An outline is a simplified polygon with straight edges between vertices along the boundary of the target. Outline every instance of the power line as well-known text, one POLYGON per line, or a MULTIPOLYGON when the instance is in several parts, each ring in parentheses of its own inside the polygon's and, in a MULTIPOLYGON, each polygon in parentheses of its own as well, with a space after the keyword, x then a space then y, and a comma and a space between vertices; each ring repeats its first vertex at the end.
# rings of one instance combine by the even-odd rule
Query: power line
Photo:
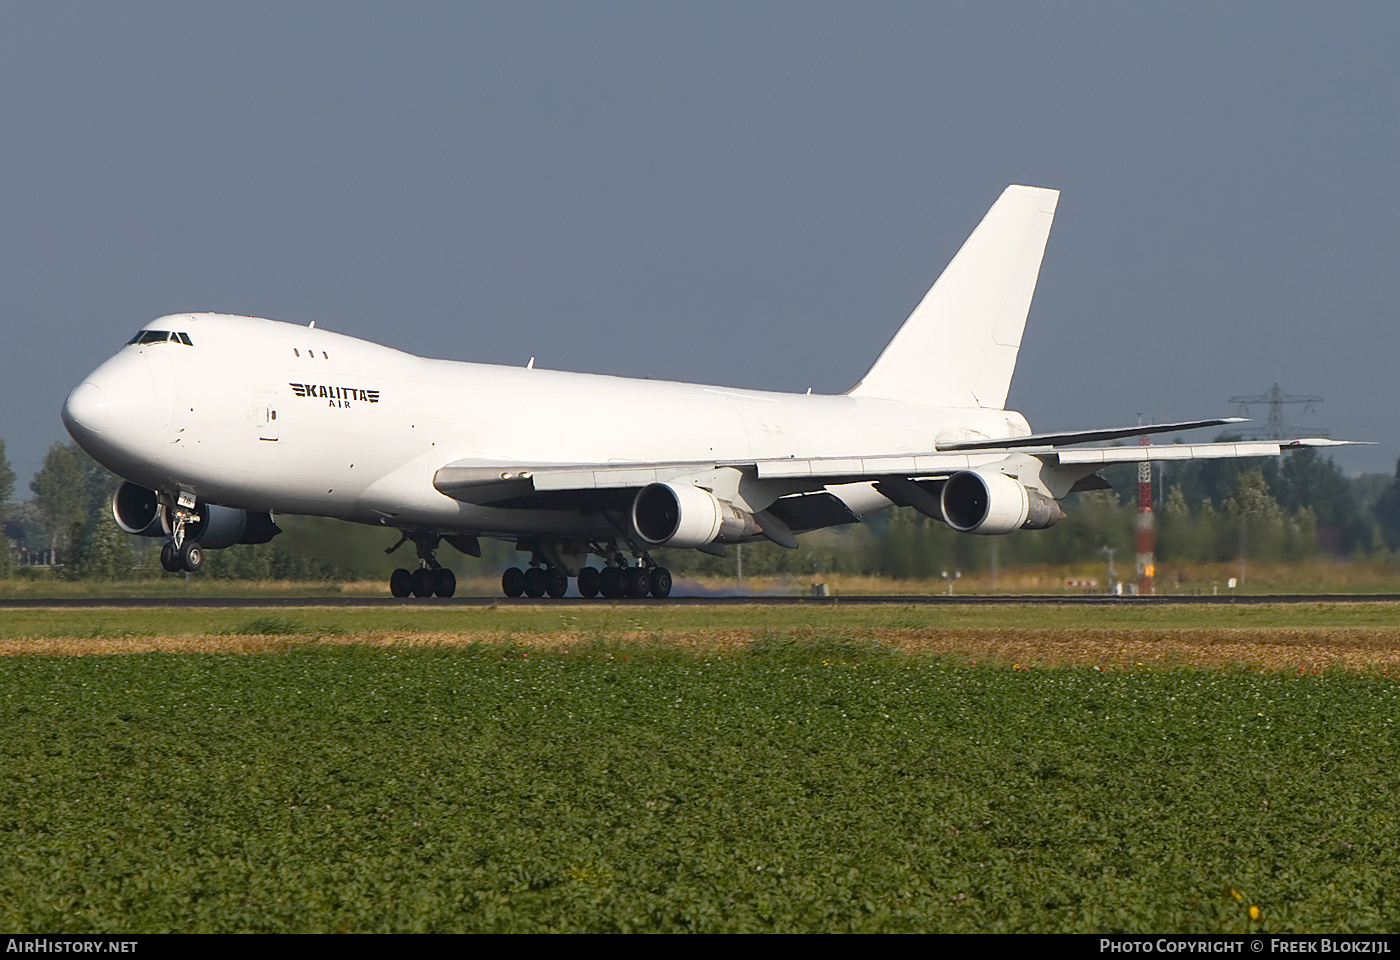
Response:
POLYGON ((1248 396, 1237 396, 1230 398, 1229 403, 1237 404, 1242 415, 1248 415, 1248 405, 1252 404, 1256 405, 1267 404, 1269 409, 1267 424, 1264 433, 1264 439, 1281 440, 1285 438, 1283 414, 1283 406, 1302 404, 1304 414, 1315 412, 1315 404, 1324 402, 1324 398, 1317 396, 1290 395, 1282 393, 1278 384, 1274 383, 1270 390, 1264 394, 1248 396))

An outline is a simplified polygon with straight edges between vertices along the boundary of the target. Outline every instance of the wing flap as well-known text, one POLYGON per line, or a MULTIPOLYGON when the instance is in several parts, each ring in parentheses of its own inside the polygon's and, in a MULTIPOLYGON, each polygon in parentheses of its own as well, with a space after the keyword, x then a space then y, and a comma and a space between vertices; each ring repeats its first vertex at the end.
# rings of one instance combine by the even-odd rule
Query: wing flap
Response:
POLYGON ((839 498, 825 491, 788 496, 778 499, 766 511, 788 526, 793 533, 800 533, 815 529, 859 522, 860 518, 839 498))
POLYGON ((920 455, 899 455, 853 458, 824 458, 765 460, 756 461, 754 465, 759 479, 803 479, 834 483, 852 482, 879 476, 936 476, 948 474, 996 459, 995 455, 944 454, 932 453, 920 455))
POLYGON ((1352 445, 1365 442, 1333 440, 1322 438, 1304 438, 1288 441, 1250 441, 1091 448, 1064 450, 1046 452, 1030 451, 1033 456, 1050 463, 1096 465, 1150 461, 1233 458, 1257 458, 1278 456, 1284 451, 1306 447, 1324 447, 1352 445))
POLYGON ((516 463, 487 464, 473 461, 457 461, 440 468, 434 476, 434 486, 445 495, 466 502, 484 505, 499 504, 545 494, 564 494, 575 491, 597 491, 639 488, 654 482, 680 479, 716 469, 716 462, 593 464, 553 464, 531 465, 516 463))
POLYGON ((1234 458, 1257 458, 1278 456, 1282 450, 1279 442, 1219 442, 1221 443, 1109 447, 1066 450, 1032 454, 1043 460, 1064 465, 1092 465, 1096 466, 1120 463, 1150 462, 1180 460, 1234 458))

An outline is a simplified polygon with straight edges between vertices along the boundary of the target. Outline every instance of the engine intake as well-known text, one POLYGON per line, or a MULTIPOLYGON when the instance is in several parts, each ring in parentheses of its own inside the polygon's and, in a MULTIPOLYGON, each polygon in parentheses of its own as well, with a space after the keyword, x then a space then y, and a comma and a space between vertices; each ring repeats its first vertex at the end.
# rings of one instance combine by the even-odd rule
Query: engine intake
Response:
POLYGON ((651 483, 638 492, 632 504, 632 524, 641 539, 654 546, 696 547, 715 542, 737 542, 757 534, 758 526, 752 514, 716 497, 709 491, 692 484, 651 483))
POLYGON ((999 473, 983 473, 976 471, 962 471, 950 477, 943 487, 940 503, 943 514, 949 525, 960 532, 987 535, 1005 534, 1019 528, 1040 529, 1051 526, 1065 516, 1057 501, 1038 491, 1030 489, 1012 477, 999 473))
POLYGON ((163 522, 163 513, 156 492, 128 481, 122 481, 113 495, 112 506, 113 517, 120 529, 129 534, 152 537, 163 536, 169 533, 163 522))

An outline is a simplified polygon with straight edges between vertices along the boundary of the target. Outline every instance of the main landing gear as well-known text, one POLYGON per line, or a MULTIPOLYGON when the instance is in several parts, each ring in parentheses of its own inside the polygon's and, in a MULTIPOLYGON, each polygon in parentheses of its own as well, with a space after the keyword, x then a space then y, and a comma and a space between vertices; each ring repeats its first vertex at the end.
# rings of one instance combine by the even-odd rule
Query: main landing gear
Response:
POLYGON ((398 543, 385 552, 391 553, 404 543, 411 541, 415 545, 420 565, 418 569, 411 571, 401 568, 395 570, 390 579, 390 591, 395 598, 405 598, 411 595, 420 598, 433 597, 450 598, 456 591, 456 575, 449 569, 440 565, 435 556, 436 550, 442 539, 440 535, 419 531, 411 534, 405 532, 398 543))
MULTIPOLYGON (((516 547, 532 554, 527 568, 511 567, 503 573, 501 584, 505 597, 562 598, 569 590, 570 580, 574 580, 580 597, 589 599, 600 596, 608 599, 668 597, 672 588, 672 575, 635 544, 628 542, 635 565, 631 564, 614 541, 565 540, 530 536, 517 540, 516 547), (601 569, 585 565, 590 554, 605 559, 601 569)), ((424 531, 403 531, 400 540, 385 552, 392 553, 405 543, 414 543, 419 562, 418 570, 395 569, 388 584, 393 597, 452 597, 457 586, 454 573, 437 562, 435 552, 444 539, 458 549, 474 557, 481 554, 475 537, 443 535, 424 531)))
POLYGON ((638 566, 629 566, 615 544, 588 544, 586 548, 576 545, 568 553, 559 544, 522 539, 516 547, 531 550, 532 558, 528 568, 511 567, 502 574, 502 591, 506 597, 561 598, 567 593, 570 565, 576 571, 574 578, 579 595, 587 600, 600 596, 609 599, 654 597, 662 599, 670 595, 673 579, 667 569, 657 564, 643 551, 638 551, 638 566), (601 569, 582 565, 590 552, 604 558, 606 565, 601 569))

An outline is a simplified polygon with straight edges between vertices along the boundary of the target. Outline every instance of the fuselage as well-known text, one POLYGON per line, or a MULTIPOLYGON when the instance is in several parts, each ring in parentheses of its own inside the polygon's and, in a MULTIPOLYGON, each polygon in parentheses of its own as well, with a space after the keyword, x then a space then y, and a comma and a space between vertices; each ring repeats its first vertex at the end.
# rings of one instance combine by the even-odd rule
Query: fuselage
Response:
POLYGON ((177 314, 154 321, 127 346, 90 374, 69 397, 62 416, 71 434, 94 458, 122 477, 152 489, 188 492, 202 501, 249 510, 329 516, 358 522, 502 536, 526 533, 589 534, 592 520, 554 512, 497 509, 459 502, 433 487, 434 473, 452 462, 566 464, 833 457, 930 452, 941 441, 1022 436, 1030 432, 1024 417, 1010 410, 942 408, 864 397, 792 394, 429 359, 333 332, 257 318, 210 314, 177 314), (157 341, 154 331, 176 334, 157 341))

